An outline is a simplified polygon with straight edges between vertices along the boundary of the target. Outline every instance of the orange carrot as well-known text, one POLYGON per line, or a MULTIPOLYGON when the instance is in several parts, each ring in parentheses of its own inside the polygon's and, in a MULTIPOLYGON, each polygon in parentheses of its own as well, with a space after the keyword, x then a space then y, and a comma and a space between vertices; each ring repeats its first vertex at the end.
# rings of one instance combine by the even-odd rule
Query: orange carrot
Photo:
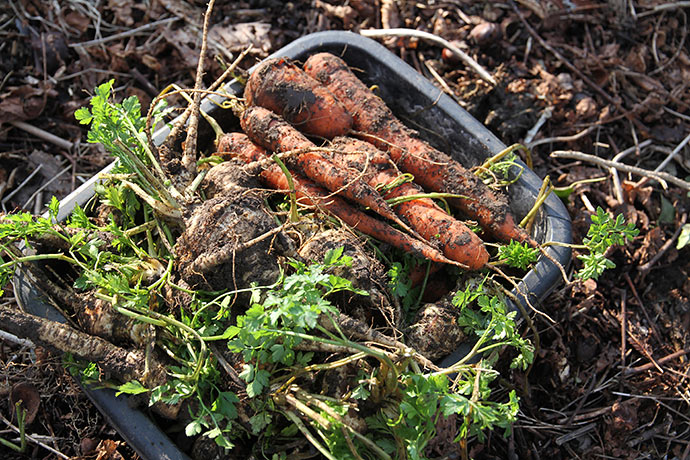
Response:
POLYGON ((459 195, 464 197, 449 199, 450 203, 471 218, 476 219, 485 230, 500 241, 515 240, 537 245, 526 231, 518 226, 508 207, 507 200, 503 195, 495 193, 473 174, 447 155, 439 151, 415 136, 414 132, 401 123, 383 101, 358 79, 343 60, 328 53, 320 53, 309 57, 304 66, 307 73, 328 87, 345 106, 353 117, 353 129, 364 133, 364 138, 387 152, 403 171, 413 174, 417 183, 429 190, 459 195))
MULTIPOLYGON (((436 262, 456 265, 465 268, 462 264, 448 259, 441 252, 422 241, 418 240, 359 210, 337 196, 330 195, 328 191, 322 188, 310 180, 298 174, 292 174, 294 190, 299 201, 306 205, 314 205, 337 217, 351 227, 402 250, 436 262)), ((255 144, 246 136, 240 133, 232 133, 224 135, 218 145, 224 150, 218 154, 227 152, 244 162, 248 163, 269 158, 266 150, 255 144)), ((285 192, 289 191, 288 179, 277 164, 271 163, 262 170, 260 177, 267 185, 275 189, 285 192)))
MULTIPOLYGON (((479 269, 487 263, 489 255, 481 239, 463 223, 449 215, 429 198, 423 198, 403 202, 396 206, 393 210, 427 241, 440 243, 440 247, 446 257, 466 265, 473 270, 479 269)), ((332 146, 337 150, 348 154, 344 155, 334 154, 334 160, 344 166, 359 170, 366 169, 363 179, 373 187, 379 184, 390 185, 400 176, 390 161, 386 162, 386 155, 370 143, 358 139, 339 137, 333 140, 332 146)), ((391 189, 385 195, 386 199, 422 194, 425 190, 413 183, 407 182, 391 189)))
POLYGON ((255 105, 267 108, 280 116, 303 132, 312 135, 330 139, 338 135, 343 135, 350 130, 352 123, 352 117, 340 102, 322 85, 306 74, 302 69, 283 58, 275 58, 262 62, 249 78, 244 93, 245 98, 249 106, 255 105))
POLYGON ((304 175, 328 190, 339 193, 354 202, 369 208, 378 214, 396 223, 410 233, 414 233, 396 214, 376 190, 358 178, 359 172, 336 165, 319 152, 307 150, 317 148, 314 144, 287 122, 265 108, 254 106, 245 110, 240 120, 242 128, 252 141, 273 152, 281 152, 304 149, 305 151, 296 155, 296 163, 304 175))

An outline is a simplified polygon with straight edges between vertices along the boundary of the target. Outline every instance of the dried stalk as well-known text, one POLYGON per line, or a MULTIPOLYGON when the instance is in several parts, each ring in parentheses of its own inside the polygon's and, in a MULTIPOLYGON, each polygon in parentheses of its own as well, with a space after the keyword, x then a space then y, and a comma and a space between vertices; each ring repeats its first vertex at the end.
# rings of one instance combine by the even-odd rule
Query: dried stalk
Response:
POLYGON ((551 157, 555 158, 580 160, 608 168, 614 168, 621 171, 656 180, 660 182, 665 187, 667 186, 666 182, 669 182, 682 188, 690 191, 690 182, 685 181, 665 172, 656 172, 633 166, 631 166, 608 160, 603 159, 595 156, 575 151, 555 151, 551 153, 551 157))

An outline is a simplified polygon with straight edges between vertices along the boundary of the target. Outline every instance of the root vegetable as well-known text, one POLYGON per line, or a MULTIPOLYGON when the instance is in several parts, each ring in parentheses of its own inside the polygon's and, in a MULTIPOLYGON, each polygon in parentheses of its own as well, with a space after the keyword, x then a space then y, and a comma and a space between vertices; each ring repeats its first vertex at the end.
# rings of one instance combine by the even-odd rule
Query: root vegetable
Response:
POLYGON ((490 189, 473 174, 453 159, 416 137, 415 133, 400 122, 382 100, 361 82, 343 60, 329 53, 320 53, 309 57, 304 66, 306 72, 329 88, 346 107, 352 116, 354 129, 364 134, 364 138, 389 153, 391 157, 401 169, 414 175, 416 182, 428 190, 457 194, 464 197, 449 200, 453 205, 470 217, 477 220, 481 226, 495 238, 501 241, 515 240, 537 246, 535 242, 526 231, 518 226, 508 207, 506 198, 490 189))
POLYGON ((228 156, 225 161, 211 168, 207 173, 201 185, 201 188, 205 194, 207 199, 220 195, 230 196, 243 193, 249 190, 255 190, 261 187, 259 182, 255 176, 250 174, 242 168, 238 162, 232 160, 228 156))
MULTIPOLYGON (((445 257, 440 251, 364 213, 337 196, 333 196, 313 182, 297 174, 292 174, 296 197, 305 205, 315 205, 327 212, 337 217, 351 227, 388 244, 405 251, 433 261, 456 265, 460 264, 445 257)), ((231 133, 225 135, 221 145, 233 152, 238 159, 247 163, 265 160, 269 157, 263 148, 251 142, 248 137, 240 133, 231 133)), ((286 192, 290 190, 286 177, 278 165, 271 164, 262 170, 260 174, 261 179, 272 188, 286 192)))
MULTIPOLYGON (((39 264, 27 264, 23 267, 31 278, 32 284, 47 297, 53 299, 57 305, 62 306, 61 314, 66 318, 76 318, 76 326, 87 333, 123 346, 132 344, 137 347, 143 347, 148 339, 146 333, 148 325, 134 318, 125 316, 117 312, 109 301, 98 298, 92 291, 78 292, 71 287, 65 287, 59 282, 54 281, 39 264)), ((98 232, 99 235, 109 235, 110 239, 114 239, 114 235, 104 232, 98 232)), ((65 241, 58 238, 53 238, 57 241, 65 241)), ((142 260, 142 268, 146 265, 142 260)), ((161 274, 156 270, 152 273, 161 274)), ((54 249, 53 245, 47 247, 54 249)), ((42 242, 45 246, 45 238, 42 242)))
MULTIPOLYGON (((440 243, 440 247, 446 257, 466 265, 473 270, 480 269, 487 263, 489 255, 480 238, 463 223, 449 215, 429 198, 422 198, 401 203, 394 208, 395 212, 427 241, 440 243)), ((346 155, 333 155, 334 161, 357 170, 366 170, 363 178, 372 186, 379 184, 390 185, 400 176, 386 155, 371 144, 357 139, 339 137, 334 140, 332 146, 337 150, 348 154, 346 155)), ((386 199, 423 194, 425 190, 413 183, 406 182, 388 191, 385 195, 386 199)))
POLYGON ((461 326, 457 324, 458 309, 451 302, 452 296, 448 296, 438 302, 424 305, 417 314, 413 323, 406 332, 409 345, 429 359, 434 360, 447 356, 458 348, 467 338, 461 326))
POLYGON ((350 280, 355 288, 368 292, 370 295, 362 295, 347 291, 336 294, 338 298, 333 302, 342 307, 343 312, 353 317, 369 323, 377 311, 386 319, 383 323, 392 324, 397 324, 400 318, 391 305, 390 301, 385 294, 387 282, 385 269, 380 261, 369 256, 353 233, 344 229, 332 229, 324 231, 320 231, 310 237, 298 250, 298 254, 306 261, 321 261, 328 251, 343 248, 343 254, 351 258, 351 263, 347 266, 334 267, 332 274, 350 280))
MULTIPOLYGON (((307 177, 328 190, 339 193, 354 202, 369 208, 378 214, 396 223, 410 233, 414 233, 395 213, 376 190, 365 183, 358 176, 358 172, 336 165, 321 154, 313 151, 307 151, 296 155, 296 164, 307 177)), ((242 127, 252 141, 274 152, 284 152, 294 150, 316 148, 314 144, 287 122, 273 113, 261 107, 250 107, 243 114, 241 118, 242 127)))
POLYGON ((79 294, 77 298, 79 305, 73 305, 73 309, 77 312, 78 321, 82 328, 88 333, 108 340, 112 340, 118 342, 130 342, 136 346, 141 347, 145 346, 147 324, 132 318, 123 315, 117 312, 109 301, 96 298, 90 291, 83 294, 79 294))
POLYGON ((301 68, 283 58, 273 58, 265 61, 252 73, 247 82, 244 93, 248 106, 256 105, 269 109, 280 116, 303 132, 307 134, 330 139, 338 135, 343 135, 349 131, 352 125, 352 117, 340 102, 332 95, 330 91, 305 73, 301 68))
POLYGON ((204 202, 194 209, 190 217, 186 219, 186 229, 176 243, 177 269, 187 283, 194 288, 216 290, 229 289, 233 290, 247 288, 254 282, 263 285, 273 284, 279 275, 278 256, 281 252, 283 239, 272 217, 265 208, 262 198, 257 192, 245 189, 238 193, 228 196, 221 194, 204 202), (275 232, 278 236, 264 239, 248 247, 244 244, 270 232, 275 232))
POLYGON ((148 373, 146 369, 146 358, 142 351, 125 349, 114 345, 106 340, 83 333, 65 324, 55 322, 22 312, 17 309, 6 307, 0 307, 0 322, 2 329, 15 335, 29 339, 38 345, 62 352, 71 353, 76 356, 97 363, 106 371, 121 381, 139 380, 150 386, 161 385, 167 381, 166 367, 151 356, 148 362, 148 373))

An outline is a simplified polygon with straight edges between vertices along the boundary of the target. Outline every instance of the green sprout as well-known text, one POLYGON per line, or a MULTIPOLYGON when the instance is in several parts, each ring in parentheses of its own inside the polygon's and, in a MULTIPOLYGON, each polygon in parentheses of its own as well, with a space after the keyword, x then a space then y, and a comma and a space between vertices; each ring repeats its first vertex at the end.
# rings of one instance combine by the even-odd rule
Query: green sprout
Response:
POLYGON ((498 250, 498 258, 504 260, 508 266, 524 270, 538 259, 539 251, 537 248, 533 248, 526 243, 521 243, 514 240, 511 240, 509 244, 500 246, 498 250))
POLYGON ((606 251, 612 246, 625 244, 626 240, 631 240, 640 233, 632 223, 625 224, 624 215, 620 214, 613 220, 601 207, 597 207, 597 213, 591 217, 592 223, 585 238, 583 240, 584 248, 590 250, 588 254, 577 256, 585 264, 576 275, 576 277, 584 280, 589 279, 598 279, 605 269, 615 268, 616 264, 605 256, 606 251))

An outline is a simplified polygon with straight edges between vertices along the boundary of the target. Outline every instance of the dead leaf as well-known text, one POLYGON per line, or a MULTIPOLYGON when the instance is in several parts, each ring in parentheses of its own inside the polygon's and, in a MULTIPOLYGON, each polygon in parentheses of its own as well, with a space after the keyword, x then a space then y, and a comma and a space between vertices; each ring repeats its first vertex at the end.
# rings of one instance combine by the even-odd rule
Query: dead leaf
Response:
POLYGON ((598 112, 596 103, 592 97, 586 96, 578 101, 575 107, 575 111, 578 118, 583 119, 587 119, 595 116, 598 112))
POLYGON ((618 43, 609 43, 604 45, 600 48, 598 50, 599 57, 602 59, 616 59, 619 63, 620 59, 617 57, 619 56, 620 44, 618 43))
POLYGON ((595 364, 595 368, 597 373, 605 369, 610 368, 613 363, 620 362, 620 356, 619 351, 616 347, 612 346, 608 346, 603 348, 597 355, 597 360, 595 364))
MULTIPOLYGON (((193 35, 185 29, 167 29, 163 32, 163 36, 170 45, 177 50, 183 62, 185 68, 196 68, 198 61, 198 52, 197 47, 200 45, 200 41, 196 35, 193 35)), ((212 31, 209 31, 209 39, 212 35, 212 31)))
POLYGON ((43 111, 45 102, 44 97, 44 89, 27 84, 19 87, 10 87, 6 93, 0 96, 0 125, 9 121, 18 120, 29 120, 38 117, 43 111))
MULTIPOLYGON (((41 169, 39 175, 43 178, 42 183, 54 178, 64 170, 66 166, 61 163, 62 157, 50 154, 40 150, 33 150, 28 157, 30 166, 35 169, 41 164, 41 169)), ((49 195, 65 196, 72 191, 71 180, 71 176, 68 172, 64 172, 60 177, 53 181, 44 188, 44 192, 49 195)), ((15 196, 20 205, 27 201, 34 191, 33 187, 26 187, 26 190, 22 190, 15 196)))
POLYGON ((646 92, 650 92, 654 91, 662 93, 666 93, 666 91, 662 84, 656 79, 645 75, 635 75, 631 77, 632 81, 646 92))
POLYGON ((37 389, 31 384, 24 382, 20 382, 12 386, 10 393, 10 401, 13 411, 15 404, 21 401, 21 408, 26 411, 25 418, 25 424, 30 425, 35 419, 40 405, 41 399, 37 389))
POLYGON ((640 44, 631 49, 624 61, 626 66, 632 70, 639 73, 644 74, 647 69, 648 51, 648 47, 644 44, 640 44))
POLYGON ((91 19, 77 11, 71 10, 68 9, 64 17, 66 23, 80 32, 85 33, 88 29, 91 23, 91 19))
POLYGON ((96 439, 88 437, 84 437, 80 443, 80 451, 83 456, 90 455, 96 450, 97 446, 98 448, 99 441, 96 439))
POLYGON ((542 20, 550 13, 558 9, 551 1, 544 2, 537 0, 517 0, 519 4, 527 8, 537 15, 542 20))
POLYGON ((228 25, 224 25, 218 24, 212 27, 209 32, 209 40, 216 41, 233 53, 246 49, 249 44, 265 53, 269 52, 271 48, 271 43, 269 34, 272 26, 268 23, 258 22, 250 22, 228 25))
POLYGON ((111 45, 107 46, 110 62, 109 66, 111 70, 126 73, 130 71, 130 67, 127 61, 128 54, 125 50, 121 42, 116 42, 111 45))
POLYGON ((352 29, 355 24, 356 26, 357 11, 350 6, 344 5, 332 5, 320 0, 315 0, 314 7, 317 8, 322 9, 329 18, 336 18, 341 20, 345 29, 352 29))
POLYGON ((374 16, 375 12, 375 0, 350 0, 349 4, 353 8, 364 18, 370 18, 374 16))
POLYGON ((119 441, 107 440, 102 440, 96 448, 97 455, 96 460, 124 460, 124 458, 117 450, 122 443, 119 441))
POLYGON ((628 202, 632 204, 637 201, 646 208, 650 209, 653 205, 651 198, 654 189, 651 186, 637 187, 635 182, 624 180, 621 185, 628 202))
POLYGON ((647 262, 656 255, 659 249, 663 244, 665 240, 665 236, 661 228, 657 226, 649 230, 645 235, 643 241, 642 246, 635 251, 634 255, 635 261, 636 259, 640 265, 647 262))
POLYGON ((45 71, 52 75, 59 67, 67 64, 70 60, 70 51, 64 34, 57 32, 47 32, 40 35, 31 33, 31 44, 34 55, 34 63, 37 75, 42 75, 44 70, 43 59, 45 53, 45 71))
POLYGON ((612 418, 610 426, 613 430, 620 431, 628 431, 632 430, 638 426, 637 408, 639 405, 639 400, 635 399, 631 399, 621 403, 617 401, 613 404, 612 411, 612 418))
POLYGON ((160 72, 161 68, 161 64, 159 60, 155 57, 147 53, 146 53, 141 56, 141 60, 144 65, 150 69, 156 72, 160 72))
POLYGON ((200 28, 202 24, 203 14, 203 10, 195 7, 186 1, 174 0, 159 0, 155 3, 162 5, 168 12, 177 17, 182 18, 189 24, 198 28, 200 28))
POLYGON ((133 2, 126 0, 108 0, 108 8, 114 13, 116 22, 123 25, 127 26, 131 26, 134 24, 134 20, 132 16, 132 6, 133 2))

